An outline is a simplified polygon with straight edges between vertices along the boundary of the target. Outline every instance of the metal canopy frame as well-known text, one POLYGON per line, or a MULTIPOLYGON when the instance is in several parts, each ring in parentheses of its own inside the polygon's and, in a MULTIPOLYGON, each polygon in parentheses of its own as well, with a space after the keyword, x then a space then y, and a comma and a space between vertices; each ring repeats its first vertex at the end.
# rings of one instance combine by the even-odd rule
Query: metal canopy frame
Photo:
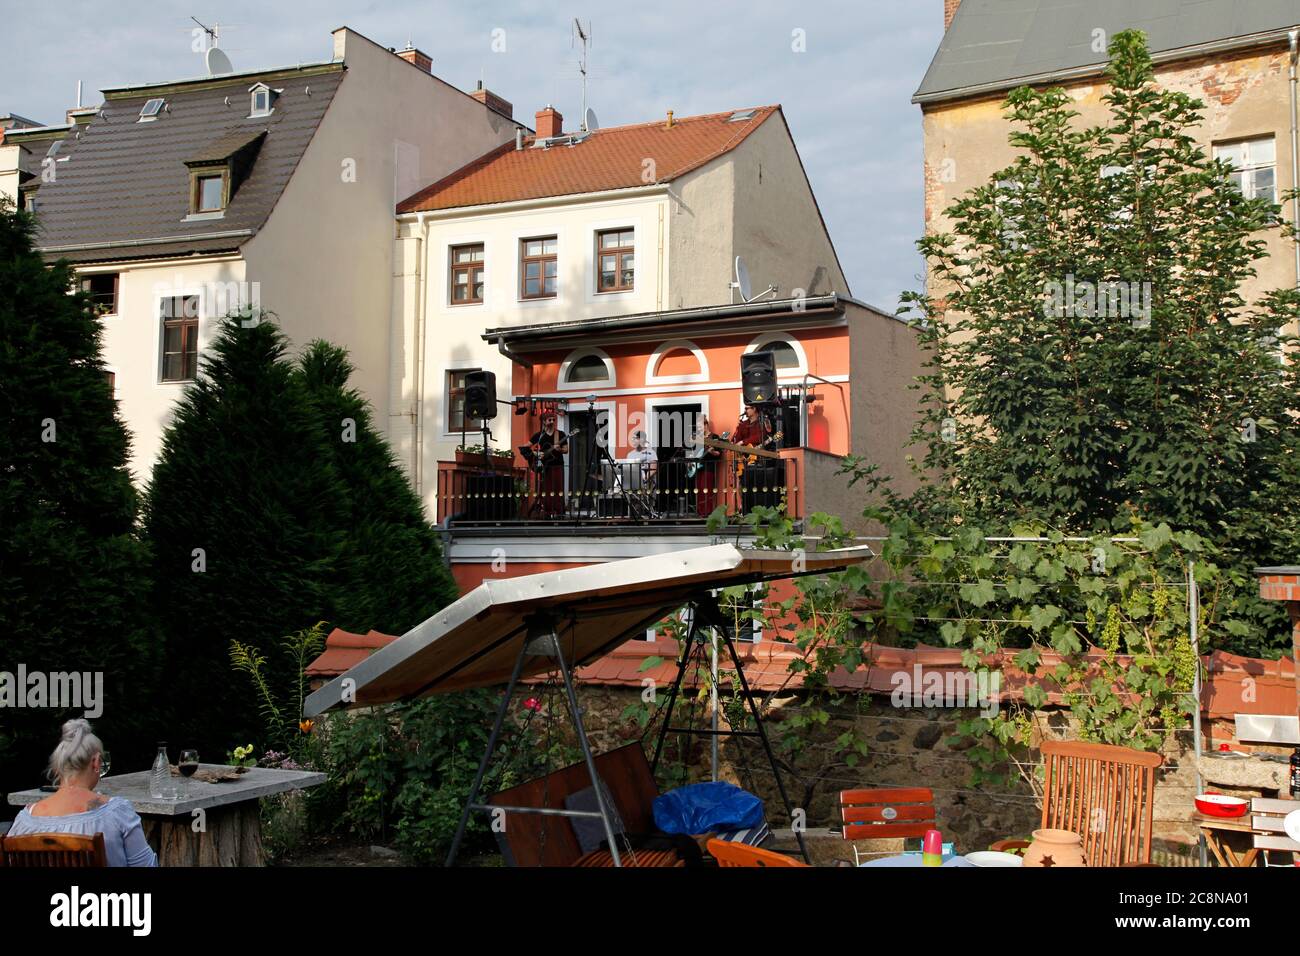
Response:
MULTIPOLYGON (((571 665, 566 659, 556 626, 557 616, 550 612, 540 612, 527 618, 527 639, 522 643, 510 680, 505 687, 487 743, 445 861, 447 868, 454 865, 472 812, 522 813, 573 818, 601 819, 614 867, 622 866, 609 808, 606 803, 579 705, 571 665), (584 811, 544 807, 503 806, 480 802, 483 781, 496 751, 507 714, 527 659, 540 656, 554 657, 564 688, 567 706, 590 778, 598 810, 584 811)), ((685 647, 679 658, 677 672, 663 710, 662 721, 650 767, 652 777, 657 770, 666 736, 670 732, 704 736, 759 737, 804 860, 811 863, 801 829, 794 825, 794 811, 756 703, 734 645, 730 624, 725 618, 712 591, 706 591, 683 602, 693 609, 685 647), (705 646, 700 624, 713 628, 723 643, 739 677, 741 694, 755 722, 755 730, 688 728, 672 727, 672 716, 686 672, 695 653, 705 646)))
MULTIPOLYGON (((472 811, 500 811, 601 819, 615 865, 622 866, 610 815, 577 698, 573 669, 600 657, 683 606, 693 606, 692 625, 663 717, 668 727, 692 653, 699 651, 701 623, 717 631, 735 665, 742 692, 757 729, 708 730, 697 733, 760 737, 783 801, 795 821, 784 783, 726 621, 714 596, 720 588, 836 572, 875 556, 870 546, 797 553, 725 544, 714 545, 496 581, 487 581, 312 693, 303 704, 308 718, 338 707, 363 707, 450 691, 497 686, 510 675, 445 862, 454 863, 472 811), (522 679, 557 671, 596 797, 597 811, 495 806, 481 802, 484 780, 499 745, 511 701, 522 679), (568 622, 565 641, 561 641, 558 622, 568 622)), ((657 769, 664 734, 662 730, 653 765, 657 769)), ((806 859, 802 834, 795 830, 806 859)))
POLYGON ((669 732, 701 736, 758 737, 771 768, 779 794, 791 821, 793 831, 805 862, 811 863, 801 828, 795 824, 794 810, 784 785, 782 776, 764 726, 762 718, 735 648, 731 625, 720 610, 716 597, 711 592, 695 598, 687 640, 687 645, 680 657, 678 669, 666 703, 651 765, 652 777, 657 770, 665 740, 669 732), (692 657, 706 646, 704 638, 699 632, 701 622, 714 629, 718 639, 722 641, 738 675, 742 696, 755 724, 755 730, 739 730, 731 726, 725 731, 703 728, 670 726, 674 707, 692 657))

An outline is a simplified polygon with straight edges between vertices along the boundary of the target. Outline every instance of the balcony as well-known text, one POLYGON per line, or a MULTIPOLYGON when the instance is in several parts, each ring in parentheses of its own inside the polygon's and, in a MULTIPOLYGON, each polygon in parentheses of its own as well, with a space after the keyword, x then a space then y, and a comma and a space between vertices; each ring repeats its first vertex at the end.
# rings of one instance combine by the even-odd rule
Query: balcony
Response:
POLYGON ((806 453, 840 460, 801 449, 785 449, 775 458, 745 456, 726 450, 711 465, 679 459, 655 462, 601 461, 590 475, 576 475, 566 469, 544 473, 520 466, 509 459, 463 456, 455 462, 438 462, 437 519, 448 527, 579 527, 596 528, 704 525, 713 509, 723 505, 731 516, 743 514, 760 505, 774 507, 784 503, 792 518, 804 517, 804 495, 800 480, 806 453))

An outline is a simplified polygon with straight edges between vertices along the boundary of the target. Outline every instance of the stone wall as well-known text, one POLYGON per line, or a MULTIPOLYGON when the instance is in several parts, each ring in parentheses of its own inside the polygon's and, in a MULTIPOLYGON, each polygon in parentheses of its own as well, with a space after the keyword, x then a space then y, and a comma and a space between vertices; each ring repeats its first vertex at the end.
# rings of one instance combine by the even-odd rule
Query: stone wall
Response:
MULTIPOLYGON (((860 695, 847 698, 856 711, 834 719, 815 733, 800 732, 804 752, 785 767, 787 791, 795 806, 804 808, 810 834, 838 826, 837 801, 839 790, 859 787, 920 786, 933 789, 941 830, 960 852, 986 848, 997 839, 1026 837, 1038 826, 1040 807, 1030 783, 1023 779, 1006 788, 970 786, 969 740, 953 740, 957 721, 974 715, 973 711, 933 708, 895 708, 887 698, 860 695), (870 745, 870 753, 852 765, 833 749, 833 740, 853 722, 870 745)), ((1196 785, 1190 730, 1178 732, 1165 752, 1166 764, 1158 773, 1154 811, 1155 861, 1167 865, 1191 865, 1197 833, 1189 821, 1196 785)), ((623 716, 628 707, 639 702, 639 689, 586 685, 580 692, 588 731, 597 752, 639 738, 643 732, 636 721, 623 716)), ((758 740, 722 739, 719 749, 720 777, 758 793, 771 808, 770 816, 785 826, 782 803, 758 740)), ((688 753, 689 782, 708 779, 710 761, 709 738, 700 736, 688 753)), ((767 727, 774 740, 780 733, 780 723, 798 712, 799 700, 794 695, 775 702, 767 727)), ((813 850, 820 862, 852 858, 851 849, 832 833, 813 850)), ((671 736, 660 773, 661 785, 678 781, 682 765, 676 740, 671 736)), ((1055 736, 1072 738, 1067 714, 1055 710, 1039 712, 1040 724, 1055 736)), ((874 841, 875 845, 860 844, 860 849, 897 851, 899 841, 874 841)), ((701 706, 695 714, 695 727, 707 726, 708 714, 701 706)), ((685 707, 673 718, 676 726, 686 725, 691 718, 685 707)), ((646 738, 647 754, 652 753, 657 724, 646 738)))

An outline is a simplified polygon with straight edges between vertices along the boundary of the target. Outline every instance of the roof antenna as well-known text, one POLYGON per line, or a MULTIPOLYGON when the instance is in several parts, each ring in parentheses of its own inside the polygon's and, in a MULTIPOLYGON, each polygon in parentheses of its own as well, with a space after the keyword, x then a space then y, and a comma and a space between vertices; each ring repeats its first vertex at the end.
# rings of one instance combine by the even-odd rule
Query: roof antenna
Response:
POLYGON ((214 22, 213 28, 205 25, 195 17, 191 16, 191 19, 208 35, 208 42, 210 47, 215 47, 219 46, 219 24, 214 22))
POLYGON ((575 37, 582 45, 582 54, 578 65, 582 86, 582 119, 581 130, 585 132, 589 132, 589 124, 587 102, 588 56, 588 49, 594 35, 590 19, 585 31, 579 20, 575 16, 574 21, 574 32, 571 36, 571 48, 575 37))

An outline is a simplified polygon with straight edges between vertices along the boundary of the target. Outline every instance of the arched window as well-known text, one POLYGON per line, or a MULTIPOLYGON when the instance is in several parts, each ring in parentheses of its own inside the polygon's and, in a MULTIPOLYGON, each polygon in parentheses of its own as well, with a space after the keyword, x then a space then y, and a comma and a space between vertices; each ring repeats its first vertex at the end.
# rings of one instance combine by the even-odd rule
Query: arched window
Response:
POLYGON ((761 335, 754 339, 747 348, 746 352, 766 351, 774 354, 778 376, 789 379, 808 373, 807 356, 798 340, 786 333, 773 332, 761 335))
POLYGON ((694 382, 704 382, 709 380, 709 367, 706 355, 694 342, 683 338, 662 343, 654 351, 647 362, 646 384, 678 384, 694 382))
POLYGON ((613 365, 607 354, 600 349, 588 348, 579 350, 569 355, 562 365, 558 383, 560 388, 573 388, 590 387, 594 385, 612 386, 616 383, 613 365))

